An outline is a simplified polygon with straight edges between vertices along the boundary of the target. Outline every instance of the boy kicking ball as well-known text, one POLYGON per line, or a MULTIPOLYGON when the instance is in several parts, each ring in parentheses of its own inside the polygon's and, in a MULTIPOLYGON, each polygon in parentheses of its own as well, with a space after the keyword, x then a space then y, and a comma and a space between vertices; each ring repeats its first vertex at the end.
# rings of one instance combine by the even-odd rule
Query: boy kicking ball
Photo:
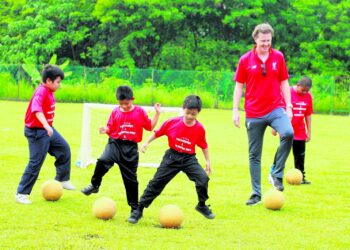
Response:
POLYGON ((46 65, 42 73, 42 79, 43 83, 36 89, 31 99, 26 112, 24 133, 28 141, 30 158, 22 177, 17 190, 16 201, 22 204, 31 204, 29 196, 38 177, 41 168, 48 153, 56 158, 55 164, 56 170, 56 175, 55 179, 61 183, 64 189, 75 190, 75 188, 70 182, 71 158, 71 154, 69 145, 53 126, 54 115, 55 111, 55 101, 54 92, 59 88, 61 80, 64 78, 64 72, 56 66, 50 65, 46 65))
POLYGON ((190 180, 195 182, 198 199, 198 205, 194 208, 208 219, 212 219, 216 216, 205 203, 208 198, 208 185, 209 179, 208 175, 212 172, 209 158, 208 145, 206 141, 205 130, 201 123, 197 122, 197 116, 201 110, 202 104, 200 96, 191 95, 185 98, 183 106, 184 115, 167 120, 162 125, 142 146, 140 151, 145 152, 149 144, 158 137, 165 135, 168 137, 168 144, 170 148, 166 151, 162 161, 153 178, 149 183, 140 199, 139 207, 132 212, 128 222, 135 224, 142 217, 144 208, 149 206, 153 201, 162 191, 169 182, 182 170, 188 176, 190 180), (197 145, 202 149, 206 162, 206 166, 205 170, 200 166, 195 155, 195 146, 197 145))

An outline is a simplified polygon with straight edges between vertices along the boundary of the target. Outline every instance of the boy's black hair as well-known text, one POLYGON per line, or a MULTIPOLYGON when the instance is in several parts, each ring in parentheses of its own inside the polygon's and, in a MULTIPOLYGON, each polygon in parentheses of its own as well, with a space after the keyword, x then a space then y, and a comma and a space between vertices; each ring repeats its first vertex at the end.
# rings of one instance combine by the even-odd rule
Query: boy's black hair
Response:
POLYGON ((305 76, 301 78, 298 82, 299 85, 310 88, 312 87, 312 81, 309 77, 305 76))
POLYGON ((117 100, 133 100, 134 96, 133 98, 133 93, 132 89, 128 86, 119 86, 116 91, 116 96, 117 100))
POLYGON ((183 104, 183 108, 186 109, 197 109, 199 113, 200 112, 202 107, 202 102, 199 96, 195 95, 190 95, 186 97, 183 104))
POLYGON ((58 67, 54 65, 46 64, 42 72, 42 79, 43 83, 46 83, 47 79, 51 79, 49 80, 54 81, 57 79, 55 78, 61 77, 61 80, 65 79, 64 78, 64 72, 58 67))

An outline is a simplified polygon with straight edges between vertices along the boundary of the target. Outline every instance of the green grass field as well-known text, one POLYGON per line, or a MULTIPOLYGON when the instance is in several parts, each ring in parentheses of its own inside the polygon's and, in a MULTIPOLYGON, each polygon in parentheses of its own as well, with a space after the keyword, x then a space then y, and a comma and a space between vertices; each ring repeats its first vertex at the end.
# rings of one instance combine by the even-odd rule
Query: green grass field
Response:
MULTIPOLYGON (((312 184, 308 186, 291 186, 286 184, 284 193, 286 200, 284 207, 278 211, 266 210, 262 204, 252 207, 246 207, 245 202, 249 197, 251 190, 248 166, 248 155, 246 130, 243 126, 239 129, 233 127, 231 119, 231 111, 215 110, 203 110, 198 118, 206 126, 213 171, 209 185, 209 202, 216 216, 215 220, 208 220, 195 211, 196 197, 194 185, 182 172, 171 182, 149 208, 144 210, 144 216, 135 226, 126 222, 130 212, 126 202, 125 193, 118 167, 114 167, 105 177, 99 193, 86 197, 79 190, 89 183, 94 167, 83 169, 72 166, 71 179, 78 189, 77 191, 65 191, 59 202, 47 202, 41 197, 40 188, 43 182, 55 176, 54 160, 51 156, 47 157, 30 197, 34 204, 28 205, 16 204, 14 197, 20 179, 28 160, 28 149, 27 142, 23 134, 23 121, 27 102, 18 102, 0 101, 0 122, 1 140, 0 163, 1 175, 0 249, 350 249, 350 243, 350 155, 350 117, 314 115, 312 139, 307 145, 306 165, 307 175, 312 184), (176 204, 184 211, 185 219, 181 229, 165 229, 158 226, 157 215, 160 208, 168 204, 176 204), (96 219, 92 214, 92 203, 101 196, 108 196, 117 202, 117 214, 112 220, 104 221, 96 219)), ((82 104, 57 103, 54 127, 70 142, 73 164, 79 151, 81 130, 82 104)), ((267 129, 265 137, 262 162, 262 187, 264 192, 272 187, 267 180, 269 169, 278 141, 267 129)), ((140 195, 157 169, 152 168, 138 168, 140 195)), ((146 154, 156 154, 160 160, 165 149, 158 150, 155 144, 164 142, 155 140, 149 148, 146 154)), ((287 161, 286 169, 292 168, 292 156, 287 161)), ((198 157, 203 164, 202 152, 197 148, 198 157)), ((150 135, 145 133, 144 139, 150 135)))

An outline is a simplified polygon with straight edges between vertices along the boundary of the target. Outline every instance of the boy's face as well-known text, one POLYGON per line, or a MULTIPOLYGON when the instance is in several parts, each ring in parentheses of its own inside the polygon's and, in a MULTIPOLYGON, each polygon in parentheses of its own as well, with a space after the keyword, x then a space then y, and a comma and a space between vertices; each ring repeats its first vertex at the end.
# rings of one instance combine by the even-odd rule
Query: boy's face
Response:
POLYGON ((297 84, 296 91, 298 94, 303 95, 307 94, 310 90, 310 87, 299 85, 301 84, 297 84))
POLYGON ((184 122, 188 125, 192 125, 196 119, 199 113, 198 109, 189 109, 185 108, 183 109, 184 113, 184 122))
POLYGON ((60 87, 61 77, 57 77, 53 82, 50 78, 47 78, 45 85, 50 91, 54 92, 60 87))
POLYGON ((133 101, 131 100, 127 100, 128 99, 124 100, 118 100, 120 107, 121 110, 125 112, 127 112, 131 110, 133 106, 132 105, 133 101))

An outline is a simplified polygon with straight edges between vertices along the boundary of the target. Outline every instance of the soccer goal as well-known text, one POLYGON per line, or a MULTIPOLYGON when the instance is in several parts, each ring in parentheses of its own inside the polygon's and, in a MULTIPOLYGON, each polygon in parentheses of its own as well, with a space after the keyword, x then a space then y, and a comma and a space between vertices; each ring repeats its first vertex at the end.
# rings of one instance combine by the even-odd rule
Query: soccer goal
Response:
MULTIPOLYGON (((82 130, 80 148, 76 163, 76 166, 84 168, 91 164, 95 164, 97 159, 102 153, 108 141, 108 135, 104 134, 100 134, 98 130, 100 126, 105 126, 112 111, 118 105, 90 103, 85 103, 83 107, 82 130)), ((161 160, 162 155, 168 147, 166 138, 162 137, 152 144, 145 154, 141 153, 139 155, 139 166, 148 167, 157 167, 161 160)), ((182 115, 182 109, 175 107, 161 107, 161 114, 156 129, 166 120, 172 117, 182 115)), ((155 113, 153 106, 142 106, 146 111, 150 119, 152 119, 155 113)), ((151 135, 152 131, 144 131, 143 136, 143 142, 151 135)), ((138 144, 141 146, 142 142, 138 144)))

